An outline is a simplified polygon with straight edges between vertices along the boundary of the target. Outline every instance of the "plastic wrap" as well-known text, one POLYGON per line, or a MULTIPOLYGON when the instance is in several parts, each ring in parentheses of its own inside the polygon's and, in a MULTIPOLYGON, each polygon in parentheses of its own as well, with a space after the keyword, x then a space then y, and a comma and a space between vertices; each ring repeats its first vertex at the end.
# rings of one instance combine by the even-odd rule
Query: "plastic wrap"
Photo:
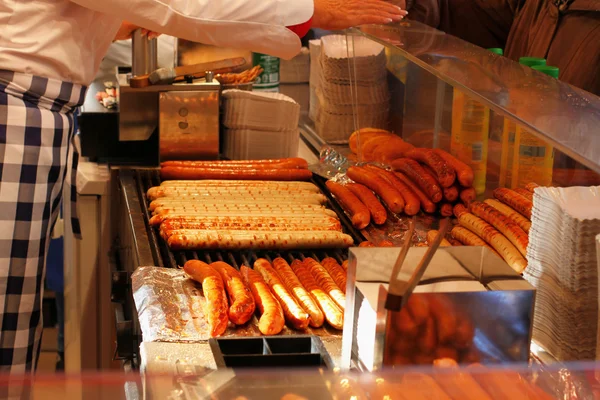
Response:
MULTIPOLYGON (((132 275, 133 296, 137 311, 144 342, 198 342, 207 341, 210 337, 210 330, 206 320, 204 309, 205 305, 205 299, 202 293, 201 285, 188 278, 183 270, 153 267, 140 267, 132 275)), ((259 321, 254 316, 249 323, 243 326, 234 326, 231 322, 223 337, 239 336, 244 337, 262 336, 257 326, 259 321)), ((301 332, 285 327, 280 335, 291 335, 299 333, 330 337, 341 337, 342 332, 326 326, 318 329, 311 329, 301 332)))

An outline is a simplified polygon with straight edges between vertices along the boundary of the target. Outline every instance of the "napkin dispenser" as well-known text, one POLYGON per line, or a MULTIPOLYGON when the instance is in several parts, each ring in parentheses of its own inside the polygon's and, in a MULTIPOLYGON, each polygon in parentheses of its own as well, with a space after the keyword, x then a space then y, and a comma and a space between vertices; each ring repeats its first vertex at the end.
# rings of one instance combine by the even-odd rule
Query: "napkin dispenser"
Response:
MULTIPOLYGON (((384 367, 412 364, 431 364, 436 358, 456 358, 459 363, 526 362, 529 358, 535 296, 535 289, 500 258, 486 247, 441 247, 432 260, 406 308, 391 318, 391 326, 386 326, 387 311, 384 307, 392 268, 401 248, 351 248, 349 255, 348 278, 341 367, 347 369, 357 367, 364 371, 374 371, 384 367)), ((409 251, 400 274, 401 279, 407 281, 427 249, 413 246, 409 251)))

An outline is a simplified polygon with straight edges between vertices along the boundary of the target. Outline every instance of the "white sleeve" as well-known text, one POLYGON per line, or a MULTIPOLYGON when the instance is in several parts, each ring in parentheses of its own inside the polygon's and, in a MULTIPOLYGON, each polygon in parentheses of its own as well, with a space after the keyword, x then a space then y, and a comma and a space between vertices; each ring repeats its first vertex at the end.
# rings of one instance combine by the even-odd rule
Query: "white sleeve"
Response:
POLYGON ((222 46, 247 48, 255 51, 272 49, 271 54, 286 58, 288 54, 299 50, 299 38, 285 27, 303 23, 311 19, 314 9, 313 0, 71 0, 72 2, 89 9, 109 15, 113 15, 120 20, 125 20, 151 30, 192 41, 222 46), (287 46, 287 49, 277 49, 278 46, 287 46), (267 38, 272 35, 281 35, 276 37, 267 38), (291 47, 298 48, 293 51, 291 47), (266 40, 265 44, 260 42, 266 40), (282 54, 272 54, 278 52, 282 54))

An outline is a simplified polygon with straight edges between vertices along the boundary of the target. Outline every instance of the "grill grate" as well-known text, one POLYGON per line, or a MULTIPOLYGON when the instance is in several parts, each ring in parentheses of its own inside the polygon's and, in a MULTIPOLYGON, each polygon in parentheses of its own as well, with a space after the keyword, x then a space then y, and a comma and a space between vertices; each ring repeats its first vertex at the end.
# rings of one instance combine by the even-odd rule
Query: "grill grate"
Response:
MULTIPOLYGON (((165 242, 157 233, 156 229, 149 227, 150 213, 145 195, 150 187, 161 185, 159 171, 155 169, 149 170, 136 169, 134 174, 137 184, 138 193, 146 224, 149 228, 148 230, 150 243, 155 259, 155 265, 160 267, 177 268, 182 266, 189 260, 200 260, 209 263, 217 261, 224 261, 238 269, 243 265, 252 266, 255 260, 259 258, 265 258, 270 261, 280 256, 290 262, 296 259, 302 260, 309 257, 319 260, 329 257, 337 259, 340 263, 347 259, 347 250, 341 249, 296 250, 288 251, 251 250, 229 251, 171 251, 165 242)), ((355 243, 359 243, 365 239, 361 233, 354 228, 346 215, 325 188, 324 180, 316 177, 313 181, 327 197, 327 206, 336 212, 341 221, 344 232, 353 237, 355 243)))

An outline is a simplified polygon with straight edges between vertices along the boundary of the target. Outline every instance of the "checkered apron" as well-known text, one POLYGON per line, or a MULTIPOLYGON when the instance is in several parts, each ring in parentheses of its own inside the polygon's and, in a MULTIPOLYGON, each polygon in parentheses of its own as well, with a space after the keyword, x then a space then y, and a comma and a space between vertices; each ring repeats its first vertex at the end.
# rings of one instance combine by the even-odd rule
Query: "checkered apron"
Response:
MULTIPOLYGON (((79 157, 70 145, 73 135, 73 111, 84 99, 86 88, 75 84, 13 72, 0 70, 0 319, 0 373, 26 373, 35 370, 40 348, 42 329, 42 303, 46 257, 52 228, 57 218, 62 198, 63 184, 67 175, 68 152, 73 151, 70 182, 66 183, 74 186, 76 164, 79 157)), ((76 212, 72 212, 74 235, 79 235, 79 225, 76 212)), ((76 198, 76 190, 71 190, 72 207, 76 198)))

